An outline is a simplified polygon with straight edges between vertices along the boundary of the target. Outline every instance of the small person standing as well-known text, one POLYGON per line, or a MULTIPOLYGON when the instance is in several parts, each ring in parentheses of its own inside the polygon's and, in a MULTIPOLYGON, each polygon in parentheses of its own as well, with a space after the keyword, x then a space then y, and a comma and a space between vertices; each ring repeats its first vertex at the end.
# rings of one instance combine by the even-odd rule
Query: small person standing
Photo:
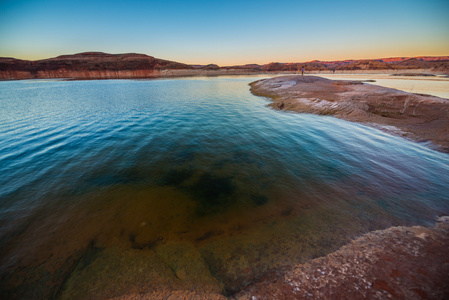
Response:
POLYGON ((302 66, 301 71, 302 77, 304 74, 305 68, 306 67, 302 66))

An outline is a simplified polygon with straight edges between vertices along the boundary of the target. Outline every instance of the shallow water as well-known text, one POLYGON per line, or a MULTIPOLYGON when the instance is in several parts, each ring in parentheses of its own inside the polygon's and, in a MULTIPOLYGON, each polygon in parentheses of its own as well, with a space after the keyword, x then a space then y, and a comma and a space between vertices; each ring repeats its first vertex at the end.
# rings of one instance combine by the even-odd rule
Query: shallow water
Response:
POLYGON ((322 116, 279 112, 266 107, 267 100, 250 94, 248 83, 262 77, 220 77, 159 80, 55 81, 0 81, 0 261, 1 295, 18 298, 102 298, 161 289, 206 289, 231 294, 272 268, 300 262, 329 253, 362 233, 395 225, 433 223, 436 217, 449 213, 449 156, 417 144, 362 125, 322 116))

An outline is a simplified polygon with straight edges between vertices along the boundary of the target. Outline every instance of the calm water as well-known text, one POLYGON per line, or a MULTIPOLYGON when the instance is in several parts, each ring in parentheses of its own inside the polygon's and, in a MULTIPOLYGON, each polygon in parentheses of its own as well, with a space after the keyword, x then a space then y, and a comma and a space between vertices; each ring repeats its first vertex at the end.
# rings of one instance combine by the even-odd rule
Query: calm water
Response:
POLYGON ((280 112, 266 107, 267 100, 250 94, 248 83, 261 77, 220 77, 142 81, 122 80, 92 81, 0 81, 0 295, 18 298, 47 298, 78 299, 111 297, 160 289, 203 289, 232 294, 269 269, 327 254, 362 233, 395 225, 432 224, 437 216, 449 214, 449 156, 417 144, 365 126, 328 117, 280 112))
POLYGON ((393 76, 389 74, 322 74, 318 76, 336 80, 375 80, 375 82, 369 84, 374 84, 397 89, 412 93, 428 94, 444 98, 449 99, 449 78, 441 75, 435 76, 393 76))

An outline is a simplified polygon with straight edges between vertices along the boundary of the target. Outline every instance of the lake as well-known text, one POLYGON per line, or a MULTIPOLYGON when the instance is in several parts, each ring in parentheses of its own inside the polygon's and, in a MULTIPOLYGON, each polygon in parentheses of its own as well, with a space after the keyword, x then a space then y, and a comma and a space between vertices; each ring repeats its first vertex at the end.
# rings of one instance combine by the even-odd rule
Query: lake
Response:
POLYGON ((319 76, 330 79, 337 80, 374 80, 375 82, 368 84, 373 84, 401 90, 411 93, 429 94, 443 98, 449 99, 449 77, 441 75, 429 76, 393 76, 390 74, 320 74, 319 76))
MULTIPOLYGON (((434 224, 436 217, 449 214, 449 155, 366 126, 326 116, 280 112, 266 107, 268 100, 250 94, 248 84, 263 77, 243 76, 149 80, 59 81, 49 80, 3 81, 0 87, 0 296, 20 299, 41 298, 75 299, 106 298, 161 289, 197 289, 231 295, 252 282, 271 269, 301 262, 330 253, 363 233, 396 225, 434 224)), ((435 80, 428 79, 426 93, 441 94, 432 85, 435 80)), ((410 85, 401 88, 419 92, 413 80, 410 85)))

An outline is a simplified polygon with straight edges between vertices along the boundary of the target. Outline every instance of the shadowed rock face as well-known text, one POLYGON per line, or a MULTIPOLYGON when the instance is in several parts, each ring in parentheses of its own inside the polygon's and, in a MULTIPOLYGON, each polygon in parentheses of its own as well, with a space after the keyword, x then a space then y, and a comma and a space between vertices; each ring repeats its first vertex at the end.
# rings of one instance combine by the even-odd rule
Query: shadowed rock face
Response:
POLYGON ((159 59, 142 54, 110 54, 98 52, 86 52, 73 55, 64 55, 53 58, 35 61, 29 61, 10 58, 0 58, 0 79, 23 79, 56 78, 95 79, 126 78, 142 78, 159 76, 161 70, 178 69, 193 69, 190 66, 175 62, 159 59))
POLYGON ((270 97, 274 103, 268 104, 275 109, 335 116, 346 120, 364 123, 393 133, 412 138, 419 141, 431 141, 442 151, 449 152, 449 100, 433 96, 409 93, 397 90, 364 83, 359 81, 336 81, 314 76, 284 76, 254 82, 250 84, 252 93, 259 96, 270 97))

